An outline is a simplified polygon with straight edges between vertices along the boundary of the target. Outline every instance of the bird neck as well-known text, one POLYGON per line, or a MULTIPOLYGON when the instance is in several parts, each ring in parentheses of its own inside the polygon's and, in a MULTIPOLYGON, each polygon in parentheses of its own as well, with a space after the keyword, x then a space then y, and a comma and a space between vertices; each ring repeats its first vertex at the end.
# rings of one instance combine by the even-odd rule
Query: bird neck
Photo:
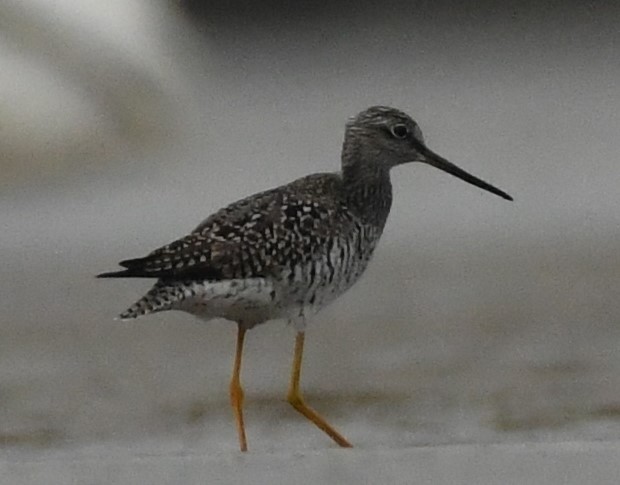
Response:
POLYGON ((370 162, 359 159, 352 163, 343 163, 342 176, 348 206, 356 212, 361 219, 378 227, 383 228, 390 210, 392 201, 392 187, 388 167, 382 163, 370 162))

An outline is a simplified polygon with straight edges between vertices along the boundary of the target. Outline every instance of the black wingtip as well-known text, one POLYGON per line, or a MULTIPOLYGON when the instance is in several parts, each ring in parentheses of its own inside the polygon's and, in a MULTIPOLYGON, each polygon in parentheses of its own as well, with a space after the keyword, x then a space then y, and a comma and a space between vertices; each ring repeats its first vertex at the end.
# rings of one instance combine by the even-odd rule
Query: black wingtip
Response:
POLYGON ((124 260, 118 263, 121 266, 128 269, 139 265, 143 263, 148 257, 146 258, 137 258, 124 260))
POLYGON ((96 275, 96 278, 117 278, 128 277, 132 276, 129 270, 120 270, 122 271, 107 272, 96 275))
POLYGON ((147 271, 142 268, 132 267, 118 271, 107 272, 96 275, 96 278, 158 278, 162 276, 161 274, 156 274, 147 271))
POLYGON ((133 259, 130 259, 119 262, 119 265, 125 268, 125 269, 117 271, 103 273, 96 275, 96 278, 128 278, 151 277, 155 277, 155 275, 149 273, 144 270, 143 263, 149 258, 137 258, 133 259))

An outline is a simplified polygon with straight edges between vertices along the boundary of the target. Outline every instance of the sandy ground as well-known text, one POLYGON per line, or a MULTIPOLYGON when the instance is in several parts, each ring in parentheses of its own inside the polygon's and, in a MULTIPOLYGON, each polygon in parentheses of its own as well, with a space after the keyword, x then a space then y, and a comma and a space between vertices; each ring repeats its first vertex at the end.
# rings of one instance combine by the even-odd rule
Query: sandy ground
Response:
MULTIPOLYGON (((327 14, 317 30, 269 19, 220 18, 198 38, 160 34, 166 48, 143 65, 134 50, 122 51, 147 79, 153 67, 173 61, 175 84, 158 75, 155 84, 177 108, 150 121, 167 135, 136 139, 122 108, 124 91, 112 110, 80 117, 58 125, 69 138, 76 123, 98 134, 78 150, 60 144, 54 158, 71 152, 71 161, 42 171, 47 137, 29 139, 15 123, 11 165, 20 175, 5 181, 0 196, 1 260, 0 277, 0 483, 100 483, 159 483, 225 482, 232 472, 239 483, 291 482, 299 473, 318 483, 337 476, 340 482, 407 482, 414 465, 421 483, 613 483, 620 444, 620 299, 618 167, 620 108, 617 92, 617 11, 588 10, 588 22, 573 24, 583 6, 572 17, 552 11, 477 11, 461 15, 457 26, 448 10, 422 9, 423 23, 391 11, 351 17, 345 37, 334 17, 327 14), (516 197, 510 204, 427 167, 407 166, 394 171, 395 205, 376 256, 363 281, 313 321, 308 332, 302 381, 307 399, 355 444, 353 452, 339 450, 284 402, 295 332, 280 321, 261 326, 248 335, 243 375, 250 456, 240 458, 227 395, 235 333, 229 321, 200 325, 187 315, 168 313, 124 325, 112 319, 148 288, 148 281, 96 281, 93 275, 182 235, 212 211, 244 195, 311 172, 337 169, 344 120, 369 104, 393 104, 415 115, 431 148, 516 197), (116 127, 103 133, 96 126, 103 118, 116 127), (489 14, 484 30, 478 28, 480 17, 489 14)), ((73 93, 73 83, 61 78, 60 85, 73 93)))
MULTIPOLYGON (((303 382, 308 400, 328 416, 353 442, 365 449, 433 444, 533 440, 616 439, 619 433, 620 357, 617 352, 619 303, 615 295, 620 275, 606 263, 618 255, 602 253, 587 259, 553 245, 553 257, 538 258, 533 248, 451 254, 447 251, 434 258, 422 251, 388 243, 383 246, 367 275, 354 290, 319 316, 309 330, 303 382)), ((157 449, 160 439, 173 449, 199 449, 208 452, 237 449, 227 392, 235 329, 227 322, 198 325, 184 314, 165 314, 129 324, 112 321, 113 315, 139 294, 140 282, 102 283, 75 268, 99 267, 73 252, 71 264, 65 261, 39 267, 40 278, 27 280, 29 290, 38 296, 33 306, 15 306, 2 325, 1 352, 2 438, 6 446, 74 447, 102 441, 152 440, 157 449)), ((249 333, 244 373, 250 447, 267 452, 290 449, 306 450, 333 447, 329 440, 294 413, 283 400, 292 351, 293 330, 276 321, 249 333)), ((17 275, 2 281, 2 294, 20 293, 17 275)))
POLYGON ((18 460, 0 459, 0 471, 15 485, 41 483, 51 485, 72 483, 107 484, 111 483, 134 484, 190 484, 321 483, 370 484, 379 483, 402 484, 503 484, 572 485, 596 483, 602 485, 614 485, 620 472, 618 447, 609 443, 583 443, 566 442, 558 444, 459 445, 388 450, 335 450, 286 453, 234 455, 223 452, 218 454, 186 453, 143 453, 133 449, 106 447, 102 450, 86 450, 79 453, 57 453, 42 457, 22 457, 18 460))

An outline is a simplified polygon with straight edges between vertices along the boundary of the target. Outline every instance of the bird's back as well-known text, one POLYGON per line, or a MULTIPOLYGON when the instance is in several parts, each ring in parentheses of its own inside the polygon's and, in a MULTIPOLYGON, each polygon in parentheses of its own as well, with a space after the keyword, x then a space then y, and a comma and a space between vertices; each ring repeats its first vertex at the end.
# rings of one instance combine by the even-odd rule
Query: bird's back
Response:
POLYGON ((141 258, 120 262, 127 269, 114 273, 105 273, 102 277, 153 277, 159 280, 147 295, 123 314, 120 318, 134 318, 141 315, 169 309, 184 310, 207 318, 220 317, 246 321, 248 326, 273 318, 290 318, 317 311, 348 289, 364 271, 384 226, 367 222, 348 206, 347 195, 340 173, 327 173, 307 176, 283 186, 253 195, 229 205, 210 216, 188 235, 141 258))

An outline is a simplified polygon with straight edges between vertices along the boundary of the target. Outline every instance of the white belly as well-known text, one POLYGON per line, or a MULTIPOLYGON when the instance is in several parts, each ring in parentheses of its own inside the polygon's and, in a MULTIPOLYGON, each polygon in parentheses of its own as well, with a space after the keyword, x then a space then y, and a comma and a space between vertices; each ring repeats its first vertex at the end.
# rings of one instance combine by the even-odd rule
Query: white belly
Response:
POLYGON ((282 318, 283 316, 272 281, 261 278, 239 279, 218 282, 194 282, 184 288, 185 298, 175 303, 171 308, 184 311, 203 319, 224 318, 237 322, 249 328, 255 325, 271 319, 282 318))
POLYGON ((212 282, 205 281, 182 284, 182 297, 172 304, 171 308, 187 312, 204 319, 223 318, 234 321, 248 328, 272 319, 287 319, 300 329, 304 327, 307 319, 336 299, 354 284, 365 270, 373 252, 374 244, 368 245, 366 251, 360 254, 350 250, 355 246, 352 242, 340 241, 334 245, 327 259, 313 261, 290 268, 283 269, 277 278, 261 278, 239 279, 212 282))

